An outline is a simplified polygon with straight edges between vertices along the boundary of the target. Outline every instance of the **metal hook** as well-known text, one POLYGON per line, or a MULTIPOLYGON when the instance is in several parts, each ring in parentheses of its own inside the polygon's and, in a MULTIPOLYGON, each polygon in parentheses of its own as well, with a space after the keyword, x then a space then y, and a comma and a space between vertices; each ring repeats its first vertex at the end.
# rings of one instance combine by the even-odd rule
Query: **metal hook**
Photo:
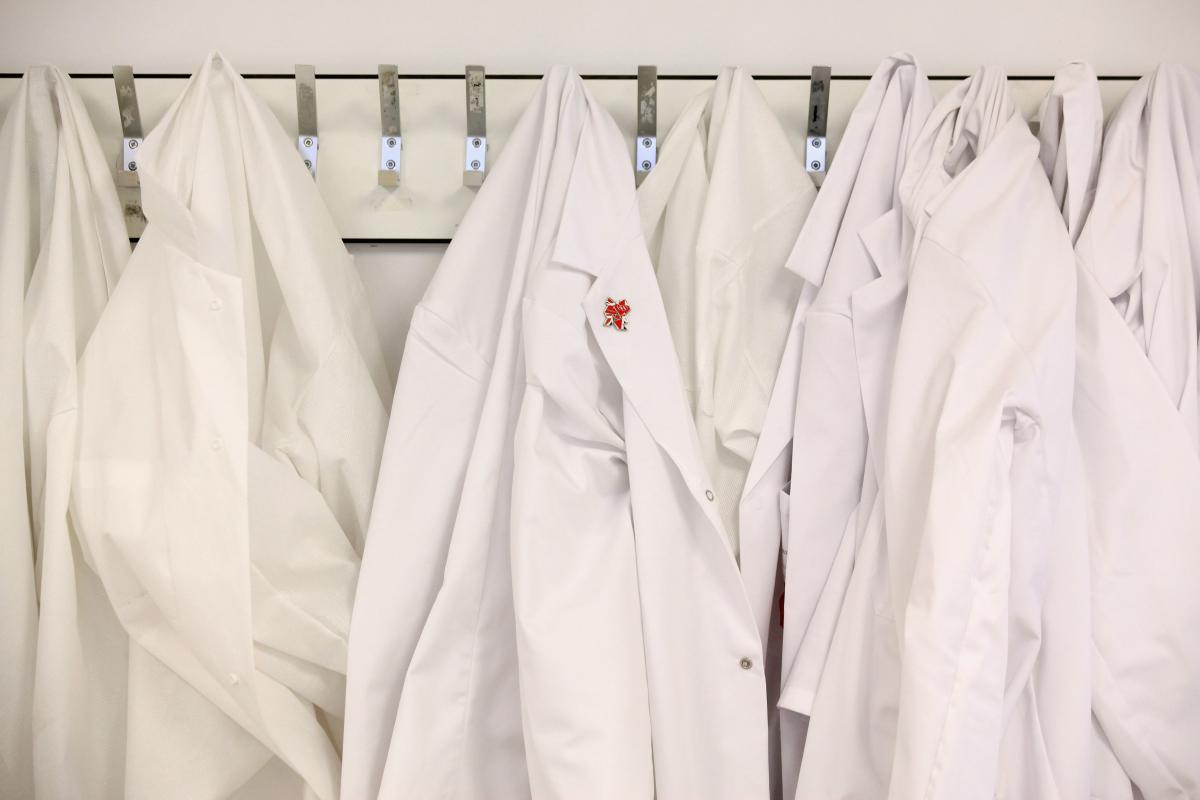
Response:
POLYGON ((636 185, 640 185, 657 163, 657 66, 639 66, 637 83, 638 103, 635 172, 636 185))
POLYGON ((818 178, 823 177, 827 170, 828 163, 827 140, 828 107, 831 81, 831 69, 827 66, 814 66, 810 78, 810 90, 806 147, 806 171, 818 178))
POLYGON ((133 71, 130 65, 118 65, 113 67, 114 78, 123 139, 116 180, 118 186, 127 187, 136 187, 140 185, 137 173, 139 149, 144 141, 133 71))
POLYGON ((295 82, 297 105, 298 134, 297 141, 298 149, 305 165, 315 180, 317 173, 317 161, 319 145, 316 99, 315 68, 311 65, 299 65, 295 65, 295 82))
POLYGON ((486 155, 487 151, 486 120, 485 72, 483 66, 469 65, 465 69, 466 83, 466 101, 467 133, 465 141, 465 151, 463 181, 464 186, 473 187, 481 186, 486 175, 487 167, 486 155))
POLYGON ((378 185, 393 189, 399 185, 402 142, 398 96, 398 70, 396 65, 380 65, 378 70, 381 119, 380 157, 378 175, 378 185))

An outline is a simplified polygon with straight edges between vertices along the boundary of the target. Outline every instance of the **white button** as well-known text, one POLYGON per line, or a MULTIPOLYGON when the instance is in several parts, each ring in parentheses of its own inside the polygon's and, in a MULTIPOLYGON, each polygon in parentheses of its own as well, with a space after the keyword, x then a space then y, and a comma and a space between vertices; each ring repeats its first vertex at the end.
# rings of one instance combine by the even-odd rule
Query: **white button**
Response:
POLYGON ((223 446, 223 442, 221 438, 217 437, 211 441, 210 446, 213 451, 217 451, 221 450, 223 446))
POLYGON ((236 673, 230 673, 228 677, 229 683, 232 685, 237 685, 240 681, 240 676, 236 673))
POLYGON ((705 496, 708 501, 713 501, 715 496, 711 490, 705 490, 705 496))
POLYGON ((753 660, 747 657, 743 657, 739 663, 743 670, 750 670, 753 666, 753 660))
POLYGON ((209 306, 210 310, 215 311, 221 311, 223 305, 220 299, 215 299, 210 302, 209 306))

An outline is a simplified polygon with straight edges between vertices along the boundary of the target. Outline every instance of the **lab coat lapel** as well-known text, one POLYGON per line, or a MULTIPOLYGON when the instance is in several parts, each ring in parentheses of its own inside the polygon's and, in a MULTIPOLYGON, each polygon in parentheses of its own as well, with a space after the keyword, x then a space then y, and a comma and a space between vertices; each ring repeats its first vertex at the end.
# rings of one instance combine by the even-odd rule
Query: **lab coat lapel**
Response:
MULTIPOLYGON (((601 273, 585 297, 584 309, 594 336, 628 399, 653 437, 674 462, 695 499, 711 489, 699 453, 699 447, 660 293, 641 236, 627 239, 627 249, 610 268, 601 273), (624 331, 605 323, 605 309, 609 298, 626 301, 630 308, 624 331)), ((714 527, 721 531, 722 526, 711 502, 703 506, 714 527)), ((636 217, 631 215, 628 222, 636 226, 636 217)))
MULTIPOLYGON (((584 131, 565 198, 561 224, 552 251, 552 260, 581 269, 595 276, 595 281, 583 298, 582 307, 592 333, 629 402, 656 441, 673 461, 696 499, 709 490, 661 296, 640 229, 640 219, 631 173, 618 175, 603 166, 611 161, 604 156, 596 132, 611 124, 600 118, 584 131), (605 323, 609 300, 627 302, 629 311, 622 319, 622 327, 605 323), (604 209, 625 208, 625 213, 607 213, 604 209)), ((722 528, 712 502, 700 506, 718 531, 722 528)))
POLYGON ((882 481, 884 465, 882 444, 886 439, 888 388, 891 382, 898 332, 903 313, 907 287, 906 283, 905 254, 911 234, 900 208, 893 208, 861 231, 859 237, 880 276, 851 294, 852 323, 865 420, 868 432, 868 453, 878 481, 882 481))

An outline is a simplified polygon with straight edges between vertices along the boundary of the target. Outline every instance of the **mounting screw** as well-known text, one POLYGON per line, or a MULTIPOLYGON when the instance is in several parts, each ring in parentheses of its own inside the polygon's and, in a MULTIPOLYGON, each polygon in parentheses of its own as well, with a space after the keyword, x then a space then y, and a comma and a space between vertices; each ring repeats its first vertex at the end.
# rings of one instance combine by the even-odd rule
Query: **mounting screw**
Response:
POLYGON ((396 166, 396 161, 388 159, 385 165, 388 170, 394 170, 396 166))

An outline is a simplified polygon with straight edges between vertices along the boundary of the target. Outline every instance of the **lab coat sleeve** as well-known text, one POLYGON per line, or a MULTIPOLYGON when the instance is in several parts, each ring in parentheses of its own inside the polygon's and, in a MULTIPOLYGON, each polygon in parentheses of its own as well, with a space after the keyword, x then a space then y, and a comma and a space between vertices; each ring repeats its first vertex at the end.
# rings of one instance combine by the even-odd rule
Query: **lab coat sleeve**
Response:
POLYGON ((442 579, 484 394, 487 363, 445 319, 423 302, 414 313, 399 374, 352 617, 348 661, 342 797, 371 799, 378 795, 406 672, 442 579))
POLYGON ((654 791, 650 754, 648 701, 623 423, 623 398, 581 316, 573 323, 526 300, 524 316, 528 380, 516 433, 511 547, 524 735, 533 798, 652 798, 654 791))
MULTIPOLYGON (((925 242, 913 273, 899 346, 889 416, 887 514, 894 605, 898 609, 903 662, 896 758, 889 797, 990 797, 997 780, 997 762, 1006 724, 1005 700, 1028 666, 1010 639, 1010 630, 1030 631, 1035 641, 1041 623, 1036 609, 1037 577, 1024 574, 1022 565, 1045 563, 1031 550, 1052 535, 1049 501, 1056 480, 1047 467, 1045 409, 1039 402, 1035 362, 994 309, 984 285, 977 283, 957 257, 933 242, 925 242)), ((1059 372, 1070 375, 1069 352, 1068 361, 1059 372)))

